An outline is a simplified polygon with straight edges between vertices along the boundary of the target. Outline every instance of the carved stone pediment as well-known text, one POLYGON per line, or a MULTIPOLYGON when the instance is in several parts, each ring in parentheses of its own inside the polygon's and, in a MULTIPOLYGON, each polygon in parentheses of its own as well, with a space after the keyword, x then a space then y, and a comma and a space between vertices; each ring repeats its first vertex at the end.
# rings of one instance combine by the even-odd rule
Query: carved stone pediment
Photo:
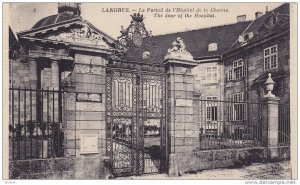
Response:
POLYGON ((105 39, 104 35, 102 35, 97 32, 91 28, 85 23, 82 24, 82 25, 71 28, 65 31, 55 32, 43 38, 44 39, 62 42, 74 43, 79 44, 92 45, 104 47, 109 48, 110 46, 104 41, 105 39))

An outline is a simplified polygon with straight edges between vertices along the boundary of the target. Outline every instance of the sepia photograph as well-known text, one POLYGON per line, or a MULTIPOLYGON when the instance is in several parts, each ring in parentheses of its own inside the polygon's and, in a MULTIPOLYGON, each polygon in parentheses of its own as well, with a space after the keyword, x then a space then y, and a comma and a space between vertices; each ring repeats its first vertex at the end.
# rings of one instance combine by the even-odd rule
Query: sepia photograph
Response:
POLYGON ((259 180, 280 180, 281 184, 294 184, 297 177, 297 39, 297 3, 270 2, 254 3, 136 3, 32 2, 22 3, 8 2, 3 4, 3 73, 2 180, 107 180, 111 179, 124 180, 164 179, 231 180, 249 180, 249 184, 259 184, 259 180))

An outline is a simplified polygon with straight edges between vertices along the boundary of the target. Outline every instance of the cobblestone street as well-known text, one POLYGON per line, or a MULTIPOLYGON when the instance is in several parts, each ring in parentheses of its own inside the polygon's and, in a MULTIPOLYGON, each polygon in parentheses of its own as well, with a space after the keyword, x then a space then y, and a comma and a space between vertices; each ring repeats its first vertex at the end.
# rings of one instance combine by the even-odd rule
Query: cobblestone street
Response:
POLYGON ((280 180, 284 179, 288 180, 291 179, 291 166, 289 161, 282 161, 284 162, 270 163, 265 164, 261 163, 255 163, 249 166, 244 166, 240 168, 232 169, 222 169, 206 170, 197 172, 197 174, 184 174, 179 177, 169 177, 165 174, 148 175, 140 176, 123 177, 117 179, 171 179, 169 180, 176 179, 200 179, 204 180, 211 179, 209 180, 218 179, 234 179, 245 180, 250 179, 248 180, 276 179, 280 180))

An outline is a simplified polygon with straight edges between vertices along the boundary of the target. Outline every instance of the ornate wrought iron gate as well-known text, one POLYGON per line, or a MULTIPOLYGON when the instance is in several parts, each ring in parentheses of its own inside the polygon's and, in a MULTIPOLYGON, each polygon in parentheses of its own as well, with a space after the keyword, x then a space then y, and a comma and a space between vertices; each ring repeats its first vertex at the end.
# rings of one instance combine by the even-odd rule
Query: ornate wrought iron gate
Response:
POLYGON ((166 77, 164 74, 157 74, 132 71, 127 71, 119 69, 107 69, 106 80, 106 123, 107 155, 110 156, 112 173, 116 176, 133 175, 140 175, 146 173, 163 172, 166 165, 166 77))

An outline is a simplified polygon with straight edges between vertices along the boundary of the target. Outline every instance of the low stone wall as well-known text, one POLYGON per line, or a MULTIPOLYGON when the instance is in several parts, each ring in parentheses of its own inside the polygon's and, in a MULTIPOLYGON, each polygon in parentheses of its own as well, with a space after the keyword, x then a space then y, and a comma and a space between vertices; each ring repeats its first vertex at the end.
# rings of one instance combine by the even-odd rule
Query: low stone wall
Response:
POLYGON ((10 179, 101 179, 105 178, 105 172, 103 163, 101 158, 92 158, 88 157, 76 158, 74 157, 70 158, 64 157, 66 158, 39 159, 24 160, 12 161, 9 164, 9 175, 10 179))
MULTIPOLYGON (((9 175, 10 179, 105 179, 105 174, 104 163, 100 157, 92 157, 84 156, 82 157, 68 157, 62 158, 40 159, 10 161, 9 166, 9 175)), ((267 160, 267 148, 245 148, 241 149, 214 150, 200 151, 170 154, 169 165, 169 175, 176 176, 182 173, 209 169, 234 167, 238 167, 244 164, 249 164, 255 162, 263 162, 267 160)), ((278 147, 278 159, 290 159, 290 149, 287 145, 286 147, 278 147)))
POLYGON ((198 151, 186 153, 176 153, 170 155, 170 160, 169 175, 178 175, 178 173, 181 173, 209 169, 220 168, 233 167, 237 167, 243 164, 254 162, 263 162, 267 157, 267 148, 245 148, 243 149, 236 149, 218 150, 198 151))
MULTIPOLYGON (((245 164, 249 164, 257 162, 264 162, 268 161, 268 150, 265 146, 260 148, 251 148, 233 149, 213 150, 201 151, 197 151, 185 153, 175 153, 170 155, 169 160, 169 175, 176 176, 186 172, 193 172, 201 170, 213 169, 218 168, 233 168, 238 167, 245 164)), ((278 157, 270 160, 279 160, 290 159, 290 146, 282 146, 280 147, 274 148, 278 153, 278 157)))

